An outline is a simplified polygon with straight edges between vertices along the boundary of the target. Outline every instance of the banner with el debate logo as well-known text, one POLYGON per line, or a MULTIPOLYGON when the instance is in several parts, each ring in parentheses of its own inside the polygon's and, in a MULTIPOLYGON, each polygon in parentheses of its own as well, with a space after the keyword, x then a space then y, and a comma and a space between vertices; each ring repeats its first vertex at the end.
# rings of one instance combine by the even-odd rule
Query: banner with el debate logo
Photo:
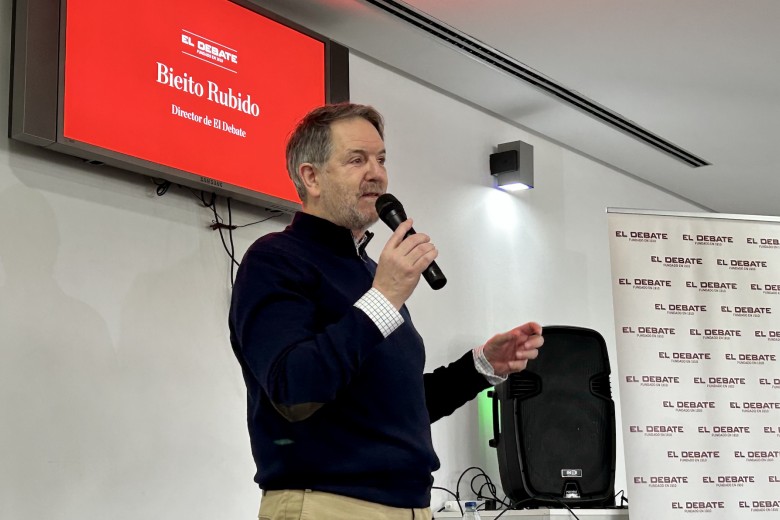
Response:
POLYGON ((780 218, 716 214, 678 213, 609 209, 610 250, 623 434, 629 497, 632 520, 707 518, 729 520, 780 517, 780 218))

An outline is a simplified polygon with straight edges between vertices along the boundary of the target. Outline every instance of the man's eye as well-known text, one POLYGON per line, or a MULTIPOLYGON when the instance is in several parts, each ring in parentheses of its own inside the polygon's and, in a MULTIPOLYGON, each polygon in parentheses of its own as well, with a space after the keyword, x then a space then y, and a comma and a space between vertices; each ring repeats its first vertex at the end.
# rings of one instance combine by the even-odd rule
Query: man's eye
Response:
POLYGON ((350 162, 354 164, 360 163, 362 160, 362 159, 358 157, 351 160, 350 162))
POLYGON ((386 160, 386 158, 382 157, 383 158, 379 158, 378 161, 381 164, 385 164, 386 160))

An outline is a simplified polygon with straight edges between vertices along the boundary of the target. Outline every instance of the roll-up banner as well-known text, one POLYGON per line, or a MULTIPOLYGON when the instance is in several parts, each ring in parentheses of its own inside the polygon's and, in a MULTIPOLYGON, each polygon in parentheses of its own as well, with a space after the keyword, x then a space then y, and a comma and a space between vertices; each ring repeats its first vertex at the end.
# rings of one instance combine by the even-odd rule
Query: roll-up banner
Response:
POLYGON ((656 212, 640 210, 608 209, 618 371, 628 489, 632 520, 700 518, 729 519, 780 518, 780 313, 780 218, 737 215, 656 212))

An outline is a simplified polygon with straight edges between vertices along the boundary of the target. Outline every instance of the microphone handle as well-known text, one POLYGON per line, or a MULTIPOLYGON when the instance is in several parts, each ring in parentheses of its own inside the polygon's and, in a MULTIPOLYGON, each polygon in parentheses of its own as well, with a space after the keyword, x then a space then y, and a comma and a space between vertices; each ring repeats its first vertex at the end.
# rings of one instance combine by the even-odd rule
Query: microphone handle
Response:
POLYGON ((422 275, 433 290, 438 290, 445 286, 447 282, 447 280, 443 273, 434 260, 423 272, 422 275))
MULTIPOLYGON (((447 283, 447 279, 435 261, 434 261, 423 271, 422 276, 433 290, 438 290, 444 287, 447 283)), ((403 238, 405 239, 412 235, 417 234, 413 227, 410 229, 403 238)))

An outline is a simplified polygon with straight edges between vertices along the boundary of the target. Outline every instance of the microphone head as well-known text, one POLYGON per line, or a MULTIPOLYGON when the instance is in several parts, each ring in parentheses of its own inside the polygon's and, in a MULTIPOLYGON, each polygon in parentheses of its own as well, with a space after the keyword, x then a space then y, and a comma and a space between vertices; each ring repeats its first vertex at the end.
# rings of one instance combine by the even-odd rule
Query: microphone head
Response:
POLYGON ((386 217, 391 211, 395 210, 405 214, 402 204, 392 194, 386 193, 377 198, 375 205, 378 215, 384 222, 386 217))

